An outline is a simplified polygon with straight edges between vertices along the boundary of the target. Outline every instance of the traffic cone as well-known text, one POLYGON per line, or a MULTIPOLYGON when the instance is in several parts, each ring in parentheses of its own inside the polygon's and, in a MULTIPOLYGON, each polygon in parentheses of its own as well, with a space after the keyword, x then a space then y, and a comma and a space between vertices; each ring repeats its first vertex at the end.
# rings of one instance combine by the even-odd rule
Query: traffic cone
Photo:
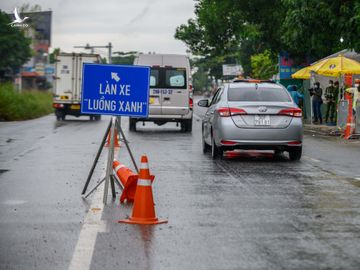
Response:
POLYGON ((155 224, 167 223, 167 220, 160 220, 156 217, 154 204, 152 190, 152 178, 149 171, 147 155, 143 155, 141 159, 141 165, 135 194, 135 198, 131 217, 128 219, 118 221, 119 223, 140 224, 148 225, 155 224))
POLYGON ((134 200, 136 188, 137 183, 138 175, 136 174, 131 170, 123 164, 116 160, 114 160, 113 165, 113 169, 115 173, 115 177, 123 189, 122 193, 120 197, 120 203, 123 203, 125 200, 132 201, 134 200))
POLYGON ((350 97, 348 98, 349 104, 348 111, 347 122, 346 127, 344 133, 344 139, 349 139, 353 133, 354 129, 353 117, 352 112, 352 103, 353 105, 352 98, 350 97))
MULTIPOLYGON (((118 133, 116 128, 115 130, 114 143, 114 147, 120 147, 119 141, 118 138, 118 133)), ((111 141, 110 135, 112 132, 112 128, 111 128, 108 134, 106 146, 105 144, 105 147, 109 147, 110 145, 110 139, 111 141)))
MULTIPOLYGON (((115 177, 116 179, 119 183, 123 190, 123 191, 120 197, 120 203, 123 203, 125 200, 130 201, 134 201, 135 194, 137 183, 138 175, 136 174, 130 169, 123 164, 116 160, 114 160, 113 165, 113 169, 115 173, 115 177)), ((153 181, 155 177, 155 176, 151 175, 151 180, 153 181)))

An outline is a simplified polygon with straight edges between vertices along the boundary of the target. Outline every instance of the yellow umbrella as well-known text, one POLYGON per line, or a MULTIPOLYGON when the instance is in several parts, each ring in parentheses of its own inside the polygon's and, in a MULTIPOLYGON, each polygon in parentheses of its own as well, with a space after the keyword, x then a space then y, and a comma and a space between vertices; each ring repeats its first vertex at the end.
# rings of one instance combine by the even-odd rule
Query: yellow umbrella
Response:
POLYGON ((312 71, 316 72, 317 74, 325 76, 338 77, 343 74, 360 74, 360 63, 356 61, 343 56, 344 55, 338 55, 338 56, 322 60, 314 64, 304 68, 300 70, 293 74, 292 73, 292 78, 299 79, 309 79, 312 71))
POLYGON ((360 63, 356 61, 343 56, 344 55, 338 55, 338 56, 326 59, 323 60, 311 66, 310 66, 312 71, 314 71, 318 74, 326 76, 338 77, 342 74, 360 74, 360 63))
POLYGON ((299 70, 290 76, 292 76, 292 78, 297 79, 309 79, 311 74, 310 75, 311 70, 310 67, 312 66, 308 66, 308 67, 303 68, 299 70))

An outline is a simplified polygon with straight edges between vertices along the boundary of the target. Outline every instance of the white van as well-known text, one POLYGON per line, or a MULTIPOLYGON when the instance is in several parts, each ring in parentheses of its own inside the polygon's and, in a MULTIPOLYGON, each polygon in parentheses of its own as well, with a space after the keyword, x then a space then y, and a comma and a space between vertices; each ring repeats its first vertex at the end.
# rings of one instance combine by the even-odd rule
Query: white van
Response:
POLYGON ((168 122, 173 122, 180 123, 182 132, 192 132, 193 104, 193 96, 191 79, 190 64, 188 57, 186 55, 164 54, 139 54, 134 61, 134 65, 150 66, 151 70, 150 77, 149 118, 130 118, 130 131, 136 131, 136 122, 142 122, 151 121, 158 125, 162 125, 168 122))

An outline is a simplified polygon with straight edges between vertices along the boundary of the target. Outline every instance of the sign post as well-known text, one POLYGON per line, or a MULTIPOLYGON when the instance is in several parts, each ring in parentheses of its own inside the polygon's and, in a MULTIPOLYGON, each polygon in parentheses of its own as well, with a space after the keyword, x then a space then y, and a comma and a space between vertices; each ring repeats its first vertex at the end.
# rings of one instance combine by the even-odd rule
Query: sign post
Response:
POLYGON ((81 112, 86 114, 109 115, 113 116, 106 131, 82 192, 84 196, 89 183, 108 134, 110 134, 110 144, 105 178, 100 181, 84 198, 88 197, 101 183, 105 181, 105 185, 103 201, 106 205, 109 185, 109 181, 111 183, 113 199, 115 197, 114 180, 112 165, 114 157, 114 142, 115 130, 118 129, 125 143, 127 149, 137 171, 138 169, 123 131, 121 127, 121 116, 147 117, 149 109, 149 88, 150 68, 141 66, 130 66, 108 65, 84 63, 83 70, 81 108, 81 112))

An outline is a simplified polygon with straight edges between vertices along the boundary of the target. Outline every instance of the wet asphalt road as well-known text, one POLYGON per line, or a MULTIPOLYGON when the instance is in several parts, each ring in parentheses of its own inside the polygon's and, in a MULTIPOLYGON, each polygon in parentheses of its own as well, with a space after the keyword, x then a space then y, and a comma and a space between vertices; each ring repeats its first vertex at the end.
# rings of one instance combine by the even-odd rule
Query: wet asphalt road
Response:
MULTIPOLYGON (((123 118, 123 126, 137 161, 144 152, 148 155, 151 172, 156 176, 153 189, 158 217, 168 219, 168 224, 153 226, 145 226, 118 224, 117 220, 127 217, 131 212, 131 204, 119 205, 118 198, 105 207, 101 205, 102 193, 101 187, 86 201, 79 196, 109 119, 105 117, 101 122, 90 122, 86 117, 57 123, 53 115, 25 122, 0 123, 0 269, 226 269, 360 269, 360 168, 358 164, 360 147, 358 142, 344 142, 334 138, 305 135, 303 159, 299 162, 290 162, 286 155, 276 158, 269 154, 244 153, 215 161, 201 151, 201 131, 200 118, 204 111, 197 108, 192 134, 181 133, 173 123, 160 127, 150 124, 143 127, 138 122, 138 133, 128 133, 128 120, 123 118)), ((106 155, 104 151, 90 186, 104 174, 106 155)), ((131 164, 125 148, 120 148, 117 158, 127 165, 131 164)))

